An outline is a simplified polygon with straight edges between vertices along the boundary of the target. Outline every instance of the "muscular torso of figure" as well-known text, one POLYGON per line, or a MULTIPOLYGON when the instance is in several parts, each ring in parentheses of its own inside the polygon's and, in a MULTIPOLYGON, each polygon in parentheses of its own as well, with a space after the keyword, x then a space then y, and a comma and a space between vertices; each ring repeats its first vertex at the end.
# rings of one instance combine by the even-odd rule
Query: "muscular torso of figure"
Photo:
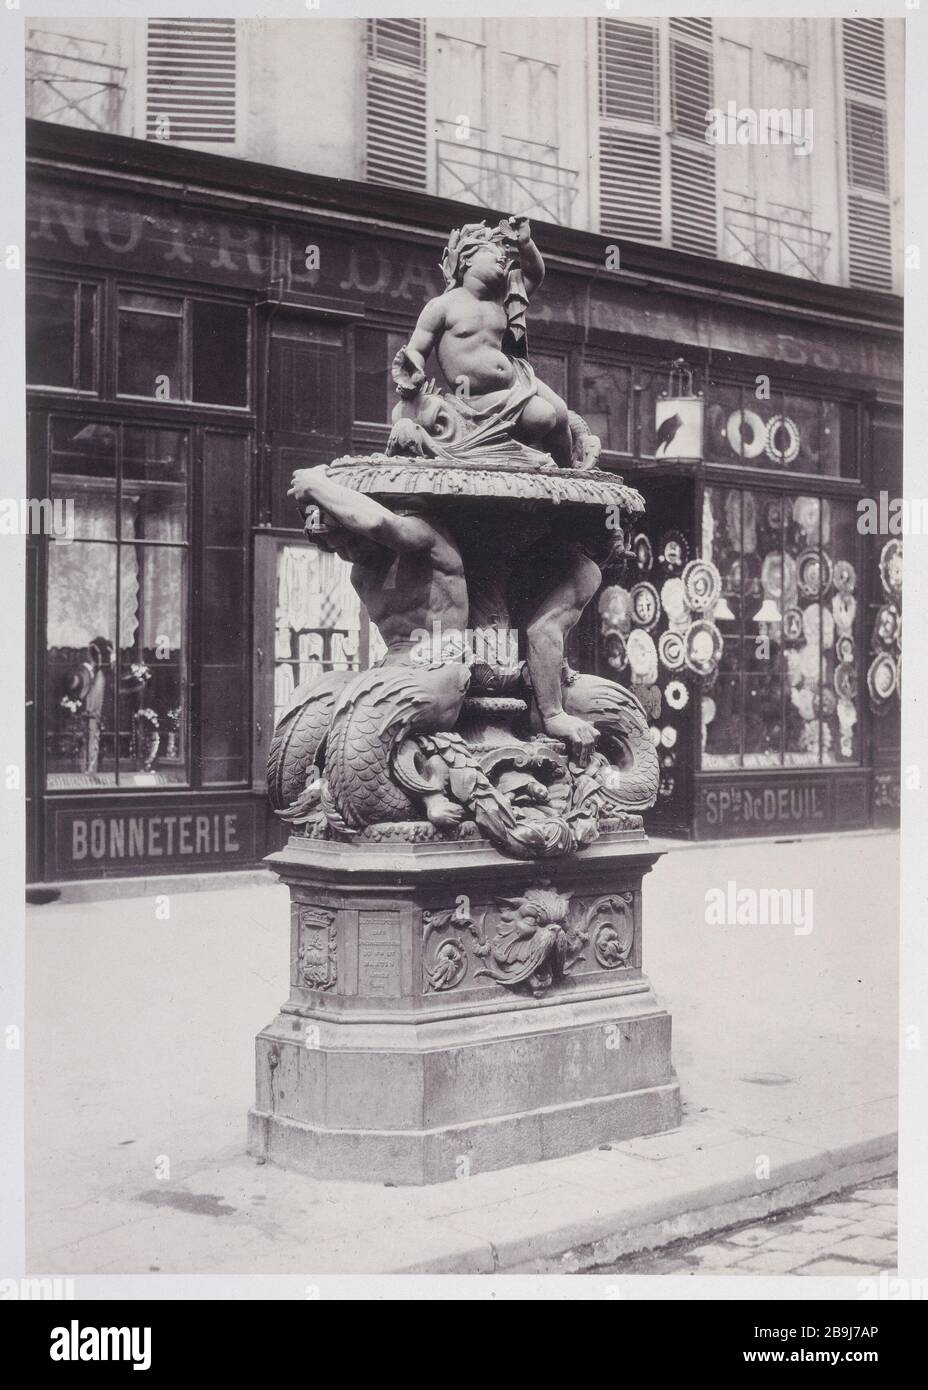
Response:
POLYGON ((477 395, 510 387, 513 377, 512 362, 500 349, 508 320, 503 305, 493 300, 481 300, 461 287, 448 292, 445 298, 445 328, 437 347, 438 361, 449 385, 453 389, 462 375, 468 379, 471 394, 477 395))
POLYGON ((443 631, 463 631, 467 624, 468 608, 467 589, 462 567, 449 571, 438 568, 428 551, 410 553, 384 552, 384 560, 371 564, 353 564, 350 581, 388 647, 409 642, 417 628, 431 631, 433 622, 439 623, 443 631))

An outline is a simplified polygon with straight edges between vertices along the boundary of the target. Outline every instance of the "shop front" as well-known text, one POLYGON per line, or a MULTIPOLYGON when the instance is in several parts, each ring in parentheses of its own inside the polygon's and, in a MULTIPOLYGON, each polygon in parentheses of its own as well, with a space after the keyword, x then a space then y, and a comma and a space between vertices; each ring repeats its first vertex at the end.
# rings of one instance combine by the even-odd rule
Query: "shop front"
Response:
MULTIPOLYGON (((274 720, 296 686, 331 668, 361 669, 378 656, 378 641, 339 561, 306 544, 287 487, 293 468, 384 447, 394 396, 388 369, 424 298, 442 288, 437 262, 446 231, 480 212, 435 199, 302 175, 136 141, 32 123, 29 130, 28 261, 30 496, 58 503, 69 522, 64 535, 30 535, 29 782, 30 882, 253 866, 283 838, 264 798, 264 763, 274 720)), ((602 271, 604 239, 558 227, 537 228, 549 265, 543 312, 530 320, 531 358, 540 376, 578 407, 605 445, 602 462, 644 489, 649 513, 580 633, 585 659, 633 684, 648 707, 665 770, 653 828, 709 838, 891 824, 898 807, 898 624, 901 596, 886 537, 859 534, 856 504, 882 486, 899 492, 900 306, 889 297, 815 286, 651 248, 629 246, 620 276, 602 271), (675 457, 657 417, 669 360, 683 352, 696 372, 704 403, 701 456, 675 457)))

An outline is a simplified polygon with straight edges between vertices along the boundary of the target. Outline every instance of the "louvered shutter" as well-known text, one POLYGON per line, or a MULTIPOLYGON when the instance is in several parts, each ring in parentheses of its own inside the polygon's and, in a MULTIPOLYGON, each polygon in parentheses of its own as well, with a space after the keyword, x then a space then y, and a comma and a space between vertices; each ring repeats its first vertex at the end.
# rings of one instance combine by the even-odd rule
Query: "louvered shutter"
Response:
POLYGON ((425 21, 420 19, 367 20, 368 47, 366 129, 366 178, 372 182, 422 190, 427 188, 428 152, 426 102, 426 78, 425 21))
POLYGON ((599 31, 600 116, 651 123, 659 121, 658 59, 657 30, 653 26, 611 19, 600 19, 599 31))
POLYGON ((146 134, 149 139, 219 143, 234 143, 236 135, 236 21, 232 19, 153 19, 148 21, 146 87, 146 134))
POLYGON ((612 19, 599 19, 598 30, 600 136, 599 212, 601 232, 657 243, 662 239, 662 149, 659 125, 660 111, 658 30, 652 25, 612 19))
POLYGON ((678 17, 670 18, 670 31, 711 45, 713 38, 711 17, 678 17))
POLYGON ((612 130, 607 127, 600 134, 600 223, 602 232, 620 234, 634 240, 660 242, 662 233, 661 186, 661 153, 659 137, 612 130))
POLYGON ((884 290, 891 290, 893 282, 891 210, 889 204, 888 144, 884 28, 880 19, 847 19, 842 22, 843 71, 845 90, 845 145, 848 194, 848 280, 851 285, 884 290))
POLYGON ((715 147, 706 143, 708 113, 713 105, 714 82, 711 19, 676 19, 671 21, 670 55, 671 105, 672 122, 670 183, 671 193, 671 243, 674 248, 697 254, 717 255, 717 223, 715 147))
POLYGON ((886 98, 884 35, 883 25, 881 19, 845 19, 842 24, 845 83, 848 89, 882 100, 886 98))

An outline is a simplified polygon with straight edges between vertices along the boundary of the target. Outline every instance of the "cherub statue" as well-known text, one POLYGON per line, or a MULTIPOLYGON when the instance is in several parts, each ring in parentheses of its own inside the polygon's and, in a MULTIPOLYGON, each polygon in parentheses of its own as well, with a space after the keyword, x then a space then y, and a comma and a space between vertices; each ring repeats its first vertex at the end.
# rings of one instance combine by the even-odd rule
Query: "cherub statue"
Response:
POLYGON ((593 467, 599 454, 599 441, 554 391, 538 379, 528 359, 525 313, 529 298, 544 280, 545 267, 526 217, 510 216, 492 230, 484 223, 468 224, 452 232, 440 262, 447 289, 424 306, 410 340, 396 355, 392 372, 402 403, 396 408, 388 452, 435 454, 486 451, 512 441, 549 454, 560 467, 593 467), (426 360, 434 349, 449 391, 440 396, 426 380, 426 360))

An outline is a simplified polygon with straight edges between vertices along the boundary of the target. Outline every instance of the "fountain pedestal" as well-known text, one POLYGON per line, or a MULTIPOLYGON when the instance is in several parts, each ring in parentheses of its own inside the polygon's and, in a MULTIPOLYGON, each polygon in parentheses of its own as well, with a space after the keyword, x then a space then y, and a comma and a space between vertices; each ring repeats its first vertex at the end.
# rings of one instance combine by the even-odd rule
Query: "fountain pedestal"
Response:
POLYGON ((257 1099, 249 1117, 249 1153, 317 1177, 422 1184, 563 1155, 679 1125, 681 1100, 671 1062, 671 1023, 642 970, 642 878, 658 860, 635 816, 603 824, 600 838, 580 854, 538 863, 509 860, 476 833, 449 842, 420 825, 412 842, 405 826, 385 826, 347 852, 340 843, 298 835, 267 861, 290 890, 291 904, 290 994, 277 1017, 256 1037, 257 1099))

